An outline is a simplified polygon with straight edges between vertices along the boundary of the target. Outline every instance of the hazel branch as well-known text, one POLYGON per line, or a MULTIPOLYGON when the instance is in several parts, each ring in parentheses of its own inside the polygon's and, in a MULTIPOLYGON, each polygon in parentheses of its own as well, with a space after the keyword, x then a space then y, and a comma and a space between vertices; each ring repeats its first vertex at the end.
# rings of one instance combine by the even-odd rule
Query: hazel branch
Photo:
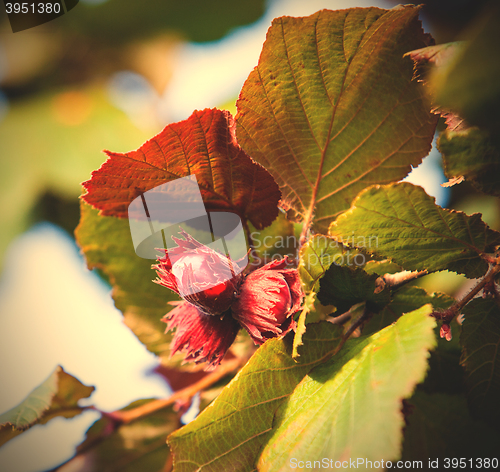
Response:
POLYGON ((373 313, 365 306, 363 313, 354 321, 343 335, 341 340, 339 344, 334 351, 333 355, 335 355, 339 352, 346 342, 356 330, 358 328, 371 319, 373 313))
POLYGON ((456 316, 460 314, 463 308, 484 288, 493 285, 494 287, 494 279, 500 272, 500 257, 497 257, 490 266, 486 274, 463 298, 456 301, 452 306, 442 312, 434 311, 431 315, 435 317, 437 320, 442 321, 444 325, 448 325, 456 316))
POLYGON ((104 414, 121 424, 127 424, 142 418, 173 404, 179 400, 184 399, 188 399, 192 397, 197 393, 211 386, 227 375, 239 369, 243 363, 243 359, 237 358, 223 362, 217 369, 193 384, 185 388, 174 393, 169 398, 155 400, 130 410, 124 411, 116 411, 104 414))

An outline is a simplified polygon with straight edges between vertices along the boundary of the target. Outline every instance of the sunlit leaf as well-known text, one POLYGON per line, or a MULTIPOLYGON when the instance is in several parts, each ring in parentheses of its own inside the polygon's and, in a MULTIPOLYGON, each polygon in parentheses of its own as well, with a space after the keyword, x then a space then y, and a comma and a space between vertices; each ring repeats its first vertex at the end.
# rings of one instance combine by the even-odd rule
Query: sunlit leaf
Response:
POLYGON ((12 409, 0 415, 0 446, 36 424, 44 424, 53 418, 61 416, 67 418, 71 418, 81 413, 85 409, 77 405, 79 400, 90 396, 95 388, 86 386, 74 377, 64 371, 59 365, 54 372, 39 386, 32 391, 25 400, 12 409))
POLYGON ((331 324, 325 323, 310 325, 304 337, 304 345, 299 347, 300 356, 298 364, 292 358, 292 335, 282 340, 270 340, 263 345, 213 403, 201 413, 198 418, 170 436, 168 442, 172 449, 174 456, 175 472, 197 471, 206 472, 231 471, 235 472, 255 470, 255 461, 273 426, 273 418, 277 409, 293 391, 308 372, 331 354, 340 341, 340 330, 331 324))
MULTIPOLYGON (((169 407, 128 424, 118 425, 111 418, 103 417, 92 425, 87 432, 85 441, 77 447, 77 454, 72 458, 54 471, 61 472, 162 472, 169 457, 169 449, 166 443, 167 435, 180 426, 178 415, 169 407)), ((121 411, 139 407, 150 400, 137 400, 121 411)))
POLYGON ((401 267, 389 260, 382 260, 380 261, 368 261, 364 268, 365 271, 370 274, 377 274, 381 276, 387 274, 394 274, 398 272, 402 271, 401 267))
POLYGON ((429 460, 433 461, 434 469, 439 470, 445 466, 444 458, 450 459, 450 469, 452 459, 456 461, 457 467, 452 468, 472 469, 476 464, 476 458, 496 457, 498 453, 498 444, 500 444, 500 435, 483 422, 474 421, 468 410, 466 398, 462 395, 434 394, 430 395, 418 390, 408 401, 409 406, 401 460, 420 460, 424 466, 419 469, 425 469, 429 467, 429 460), (464 458, 460 467, 460 458, 464 458), (468 459, 472 457, 472 466, 468 459))
POLYGON ((500 406, 498 400, 500 396, 500 335, 500 307, 493 299, 474 299, 463 310, 464 318, 462 334, 460 338, 460 342, 463 348, 461 363, 465 368, 467 375, 466 380, 468 391, 468 398, 472 411, 478 416, 491 424, 498 426, 500 419, 500 406))
POLYGON ((314 309, 314 305, 316 298, 316 292, 311 292, 306 295, 303 303, 303 307, 299 315, 297 322, 297 326, 295 330, 293 344, 293 349, 292 356, 295 360, 300 356, 299 351, 299 347, 304 344, 303 337, 306 331, 306 319, 308 314, 314 309))
POLYGON ((169 355, 169 338, 164 333, 166 325, 159 320, 173 307, 167 305, 169 301, 178 300, 178 296, 173 292, 152 282, 156 274, 151 268, 151 261, 138 257, 134 251, 128 220, 111 217, 98 216, 98 211, 83 202, 81 208, 81 221, 75 233, 77 241, 85 255, 89 269, 97 268, 103 272, 109 279, 113 287, 113 296, 117 308, 123 312, 125 322, 150 351, 162 357, 166 360, 169 355))
POLYGON ((325 273, 332 264, 344 266, 357 266, 362 267, 366 261, 366 257, 355 249, 350 249, 334 239, 324 235, 315 235, 306 242, 302 247, 300 251, 300 258, 298 268, 302 283, 306 292, 313 291, 319 291, 319 282, 325 273))
POLYGON ((397 181, 405 176, 429 152, 437 118, 431 114, 421 83, 413 79, 412 61, 402 56, 408 51, 425 46, 428 38, 423 32, 417 17, 419 8, 406 6, 390 10, 372 8, 331 11, 323 10, 304 18, 283 17, 275 19, 268 33, 258 64, 245 83, 237 103, 237 134, 240 145, 271 172, 282 190, 284 208, 291 208, 309 223, 314 215, 315 230, 324 231, 335 216, 349 207, 353 198, 367 185, 397 181))
MULTIPOLYGON (((438 340, 436 349, 432 351, 429 360, 429 369, 422 388, 428 393, 441 392, 453 392, 457 393, 461 391, 460 387, 463 381, 463 371, 458 362, 460 355, 460 348, 458 344, 459 327, 457 323, 452 323, 453 340, 449 342, 439 337, 439 328, 434 329, 438 340)), ((374 333, 396 322, 403 314, 417 309, 425 304, 431 304, 434 310, 443 310, 447 308, 454 302, 453 298, 443 293, 427 293, 423 288, 406 285, 393 292, 391 302, 363 325, 362 333, 366 335, 374 333)))
POLYGON ((83 184, 88 193, 81 197, 88 203, 99 209, 101 215, 127 218, 129 204, 141 194, 161 184, 195 174, 206 209, 232 212, 237 214, 243 219, 247 219, 258 229, 268 226, 277 217, 280 192, 272 177, 263 167, 256 163, 240 148, 235 139, 233 119, 229 113, 215 109, 207 109, 203 111, 195 111, 188 120, 169 125, 160 133, 145 143, 137 150, 122 154, 106 151, 108 159, 99 170, 93 172, 91 179, 83 184))
POLYGON ((353 233, 359 238, 375 238, 377 243, 364 248, 367 252, 389 258, 407 270, 424 270, 433 271, 449 269, 472 278, 479 277, 487 271, 487 264, 481 257, 482 253, 493 251, 496 245, 500 244, 500 233, 489 229, 478 214, 468 216, 461 212, 444 209, 436 205, 433 197, 428 196, 422 188, 408 183, 401 183, 382 186, 373 186, 362 192, 353 203, 352 207, 335 221, 330 227, 330 235, 340 239, 349 239, 353 233))
POLYGON ((436 322, 430 317, 431 307, 427 305, 400 318, 397 323, 369 337, 364 337, 348 342, 342 351, 327 362, 313 369, 297 387, 288 400, 278 410, 273 427, 272 435, 263 450, 258 463, 258 471, 289 471, 292 459, 315 461, 324 459, 343 460, 351 458, 362 458, 374 461, 383 459, 392 460, 399 456, 404 421, 401 411, 401 400, 410 396, 416 384, 422 380, 426 372, 429 349, 435 346, 434 327, 436 322))

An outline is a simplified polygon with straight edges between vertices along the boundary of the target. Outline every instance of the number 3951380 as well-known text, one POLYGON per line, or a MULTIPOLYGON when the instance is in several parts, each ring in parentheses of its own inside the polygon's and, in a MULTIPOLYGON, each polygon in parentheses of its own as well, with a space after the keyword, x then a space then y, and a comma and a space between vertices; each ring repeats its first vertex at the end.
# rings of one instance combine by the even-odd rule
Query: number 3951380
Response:
POLYGON ((56 2, 54 3, 29 3, 6 3, 6 11, 8 14, 15 13, 15 14, 20 13, 26 14, 29 13, 49 14, 56 13, 60 13, 61 9, 61 4, 56 2))

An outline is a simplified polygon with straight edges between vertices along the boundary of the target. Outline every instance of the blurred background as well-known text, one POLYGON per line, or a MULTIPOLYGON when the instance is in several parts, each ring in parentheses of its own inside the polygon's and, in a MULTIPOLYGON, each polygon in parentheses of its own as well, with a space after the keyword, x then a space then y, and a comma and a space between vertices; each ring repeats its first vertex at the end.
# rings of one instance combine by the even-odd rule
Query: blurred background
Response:
MULTIPOLYGON (((157 362, 121 321, 121 313, 114 308, 108 285, 87 269, 72 234, 78 222, 81 185, 104 161, 103 148, 122 153, 137 148, 171 122, 186 119, 194 110, 217 106, 235 112, 235 100, 249 72, 256 65, 267 29, 275 16, 305 16, 323 8, 335 9, 374 6, 390 8, 398 3, 387 0, 185 0, 181 2, 170 0, 81 0, 73 10, 51 22, 22 32, 12 33, 2 4, 0 15, 0 413, 14 407, 59 364, 84 383, 98 387, 90 402, 102 410, 113 411, 139 398, 164 397, 171 392, 165 379, 154 373, 157 362)), ((0 448, 0 470, 7 472, 39 472, 53 467, 72 456, 86 430, 99 415, 88 412, 72 420, 55 419, 46 426, 37 426, 0 448)), ((499 208, 496 199, 478 194, 465 184, 446 190, 439 185, 446 181, 441 169, 439 153, 435 150, 411 175, 410 180, 421 185, 442 204, 469 212, 480 211, 491 226, 500 230, 499 208)), ((438 43, 456 40, 487 2, 475 0, 428 0, 421 16, 426 31, 432 33, 438 43)), ((462 280, 450 274, 440 274, 440 288, 452 294, 462 280)))

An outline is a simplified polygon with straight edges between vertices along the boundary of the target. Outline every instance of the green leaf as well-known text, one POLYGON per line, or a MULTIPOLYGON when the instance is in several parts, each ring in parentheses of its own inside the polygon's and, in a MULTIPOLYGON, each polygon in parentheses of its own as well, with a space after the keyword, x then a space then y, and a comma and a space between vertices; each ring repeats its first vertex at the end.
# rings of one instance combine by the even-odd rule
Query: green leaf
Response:
POLYGON ((466 129, 469 125, 456 113, 455 108, 450 109, 441 107, 439 102, 435 101, 436 92, 434 89, 434 82, 435 76, 459 55, 465 46, 465 42, 458 41, 449 43, 439 44, 408 52, 405 56, 409 56, 415 62, 415 76, 426 86, 430 96, 433 98, 433 112, 443 117, 449 130, 466 129))
POLYGON ((465 34, 473 40, 427 47, 407 54, 415 61, 417 70, 423 72, 422 77, 433 99, 434 111, 446 119, 447 129, 440 134, 438 141, 438 148, 443 154, 445 175, 450 179, 448 186, 461 182, 464 178, 480 191, 495 195, 500 195, 500 142, 498 138, 498 114, 500 91, 498 80, 500 69, 498 62, 490 59, 498 56, 499 48, 498 28, 500 24, 500 7, 475 20, 475 25, 465 34), (480 128, 470 127, 478 124, 480 128))
POLYGON ((402 268, 393 262, 389 260, 383 260, 379 261, 368 261, 364 268, 365 271, 369 274, 377 274, 380 276, 387 274, 394 274, 398 272, 402 271, 402 268))
POLYGON ((36 424, 44 424, 53 418, 61 416, 67 418, 71 418, 81 413, 85 409, 77 405, 79 400, 90 396, 95 388, 86 386, 77 379, 64 371, 59 365, 55 370, 41 385, 34 389, 24 401, 12 409, 0 415, 0 446, 36 424))
POLYGON ((408 183, 369 187, 357 197, 351 208, 330 225, 330 235, 339 239, 351 241, 353 232, 358 240, 375 239, 376 243, 362 248, 369 253, 389 258, 407 270, 422 270, 435 271, 448 269, 463 274, 471 278, 479 277, 487 271, 487 264, 481 257, 481 253, 492 252, 496 245, 500 244, 500 233, 489 229, 478 214, 468 216, 461 212, 444 209, 436 205, 433 197, 428 196, 422 188, 408 183))
POLYGON ((357 251, 358 250, 348 248, 334 239, 324 235, 315 235, 304 244, 301 249, 298 270, 305 292, 315 291, 319 292, 319 281, 332 264, 343 266, 363 266, 367 257, 357 251))
POLYGON ((309 292, 305 297, 302 310, 297 321, 297 328, 296 326, 293 342, 293 349, 292 356, 295 360, 300 356, 299 351, 299 347, 304 344, 303 337, 306 331, 306 318, 309 313, 314 310, 314 305, 316 298, 316 292, 309 292))
POLYGON ((330 323, 323 322, 309 326, 304 338, 304 345, 299 347, 300 354, 299 364, 292 359, 292 335, 281 340, 275 339, 266 342, 255 354, 213 403, 200 414, 197 419, 171 435, 168 440, 174 455, 175 472, 197 471, 204 472, 212 471, 217 472, 229 470, 235 472, 255 470, 254 464, 260 450, 265 443, 273 426, 273 418, 277 409, 293 391, 311 369, 332 354, 340 340, 341 331, 330 323))
POLYGON ((270 171, 282 189, 284 207, 293 209, 309 225, 313 220, 315 230, 324 232, 334 217, 349 207, 354 197, 367 185, 401 180, 429 152, 437 117, 431 114, 422 86, 413 77, 412 60, 403 57, 404 53, 426 45, 426 38, 417 18, 419 7, 407 6, 388 10, 373 8, 360 8, 334 11, 323 10, 304 18, 281 17, 274 20, 268 32, 258 64, 248 77, 238 98, 237 131, 238 141, 245 151, 270 171))
MULTIPOLYGON (((500 435, 482 422, 474 421, 468 410, 465 395, 430 394, 418 391, 408 400, 408 413, 401 460, 421 460, 424 466, 420 468, 425 470, 429 465, 429 460, 438 460, 438 470, 444 470, 444 458, 473 458, 473 465, 476 465, 476 458, 493 457, 498 456, 498 444, 500 444, 500 435)), ((460 468, 471 469, 468 459, 465 465, 460 468)))
POLYGON ((500 196, 500 143, 492 137, 490 132, 473 127, 458 131, 445 130, 440 135, 438 141, 438 147, 443 156, 444 169, 446 176, 450 179, 456 179, 463 177, 480 191, 491 195, 500 196))
POLYGON ((334 305, 337 309, 336 315, 342 314, 349 310, 352 306, 365 301, 368 309, 372 312, 378 312, 389 303, 391 295, 389 289, 379 286, 376 282, 379 277, 377 274, 368 275, 363 269, 355 267, 342 267, 332 264, 326 272, 320 282, 320 290, 318 293, 318 298, 323 305, 334 305))
POLYGON ((472 411, 479 417, 494 425, 498 426, 500 419, 500 406, 499 402, 500 394, 500 307, 494 300, 475 298, 463 309, 464 320, 460 342, 463 348, 461 362, 466 371, 466 381, 468 392, 468 398, 472 411))
MULTIPOLYGON (((170 407, 127 424, 117 425, 110 417, 103 417, 93 424, 86 433, 86 438, 83 443, 78 446, 76 455, 66 463, 53 471, 92 472, 157 472, 162 471, 169 456, 169 449, 166 443, 167 436, 179 426, 178 415, 170 407)), ((141 406, 151 400, 138 400, 119 411, 124 411, 141 406)))
POLYGON ((403 314, 413 311, 426 304, 431 304, 434 310, 446 309, 453 303, 454 299, 443 293, 437 293, 429 294, 423 289, 418 287, 404 286, 393 293, 392 299, 388 305, 374 316, 363 328, 363 334, 370 334, 378 331, 397 321, 403 314))
POLYGON ((443 67, 438 68, 432 78, 431 84, 436 103, 456 112, 470 124, 497 130, 500 125, 499 113, 500 103, 500 63, 497 59, 500 53, 500 7, 497 2, 492 2, 481 14, 476 16, 467 29, 460 35, 467 40, 450 61, 446 62, 443 67))
POLYGON ((401 400, 411 395, 415 385, 423 379, 427 366, 428 351, 435 346, 434 319, 430 317, 431 307, 427 305, 402 317, 398 322, 371 336, 349 341, 339 354, 311 371, 277 412, 272 434, 259 459, 258 471, 288 471, 293 458, 310 461, 327 459, 340 460, 351 458, 363 458, 374 461, 383 459, 392 460, 399 456, 402 437, 403 417, 401 411, 401 400))
POLYGON ((170 338, 164 334, 165 326, 160 320, 172 307, 168 305, 169 301, 178 300, 178 296, 173 292, 152 282, 155 277, 155 273, 151 268, 151 261, 137 256, 132 242, 128 220, 109 217, 99 216, 97 211, 82 201, 81 210, 81 221, 75 232, 76 239, 86 257, 89 269, 97 268, 103 272, 109 279, 113 287, 113 296, 117 308, 123 312, 125 322, 140 340, 150 351, 167 360, 169 355, 169 344, 170 338))
MULTIPOLYGON (((438 337, 437 348, 431 352, 429 360, 429 368, 425 381, 421 386, 427 393, 442 392, 456 393, 462 391, 463 375, 463 369, 459 366, 460 348, 458 344, 458 333, 460 328, 457 323, 452 323, 453 338, 451 342, 439 337, 439 327, 436 327, 436 336, 438 337)), ((382 310, 374 315, 363 327, 362 331, 364 335, 372 334, 394 323, 404 314, 417 309, 425 304, 431 304, 434 310, 445 310, 455 302, 453 298, 443 293, 427 293, 423 288, 406 285, 393 292, 391 302, 382 310)))

